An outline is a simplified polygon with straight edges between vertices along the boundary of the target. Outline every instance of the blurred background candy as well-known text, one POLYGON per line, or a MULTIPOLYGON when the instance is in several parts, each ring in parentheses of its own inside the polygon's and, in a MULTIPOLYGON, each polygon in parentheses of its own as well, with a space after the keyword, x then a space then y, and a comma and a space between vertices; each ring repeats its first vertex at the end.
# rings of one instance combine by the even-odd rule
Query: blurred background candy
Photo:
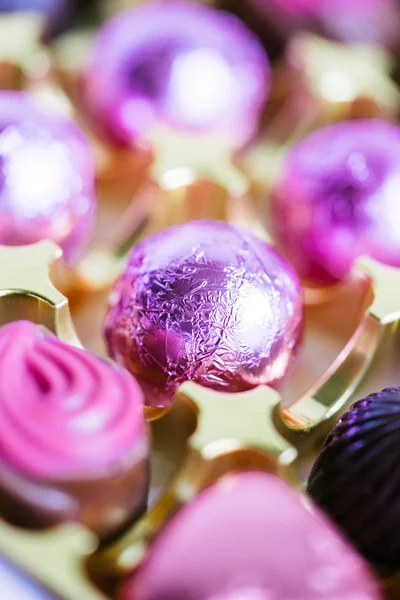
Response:
POLYGON ((103 134, 116 143, 128 145, 148 143, 159 126, 166 125, 185 130, 211 133, 228 137, 234 146, 241 145, 254 134, 270 88, 270 70, 267 56, 257 39, 242 23, 232 16, 195 3, 171 0, 167 2, 149 2, 123 12, 105 25, 98 34, 83 75, 82 98, 86 111, 103 134))
POLYGON ((357 120, 332 125, 315 132, 292 148, 288 153, 271 197, 272 229, 276 236, 279 246, 293 263, 302 279, 321 284, 330 284, 345 278, 349 273, 355 260, 360 256, 367 255, 389 265, 400 266, 400 239, 398 231, 400 220, 398 189, 400 181, 400 130, 398 126, 382 120, 357 120))
POLYGON ((298 279, 289 264, 264 242, 245 230, 217 221, 195 221, 166 229, 146 239, 132 250, 125 270, 110 295, 108 314, 105 323, 105 335, 110 355, 134 374, 147 391, 146 402, 155 406, 168 404, 177 387, 187 379, 211 388, 228 392, 238 392, 264 384, 276 385, 282 380, 297 353, 301 338, 303 321, 302 298, 298 279))
POLYGON ((381 44, 389 46, 398 45, 399 10, 395 0, 254 0, 250 0, 250 3, 258 14, 265 17, 281 35, 287 36, 295 31, 302 30, 314 31, 345 42, 367 42, 381 44))
POLYGON ((38 107, 28 95, 22 92, 0 92, 0 243, 7 245, 25 245, 44 239, 50 239, 62 247, 66 264, 71 265, 79 258, 88 243, 94 224, 96 208, 94 181, 95 168, 91 150, 78 126, 71 120, 38 107))

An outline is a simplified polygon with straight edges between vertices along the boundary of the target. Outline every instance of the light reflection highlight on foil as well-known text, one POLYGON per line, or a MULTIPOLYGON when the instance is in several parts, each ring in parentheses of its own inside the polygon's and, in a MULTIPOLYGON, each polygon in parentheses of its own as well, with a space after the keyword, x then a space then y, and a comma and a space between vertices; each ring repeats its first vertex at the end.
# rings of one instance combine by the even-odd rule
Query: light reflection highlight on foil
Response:
POLYGON ((3 175, 6 189, 12 190, 12 197, 5 197, 5 201, 14 208, 23 210, 24 217, 34 217, 40 215, 50 215, 54 214, 55 207, 63 205, 68 199, 72 193, 80 191, 81 183, 76 175, 76 171, 72 169, 68 155, 63 144, 44 135, 30 139, 30 135, 22 135, 18 129, 11 126, 0 134, 0 154, 3 160, 3 175))
POLYGON ((211 48, 201 48, 178 54, 173 61, 168 89, 168 103, 172 115, 189 122, 193 126, 207 125, 212 123, 226 111, 230 112, 232 100, 235 96, 236 84, 229 64, 222 54, 211 48))

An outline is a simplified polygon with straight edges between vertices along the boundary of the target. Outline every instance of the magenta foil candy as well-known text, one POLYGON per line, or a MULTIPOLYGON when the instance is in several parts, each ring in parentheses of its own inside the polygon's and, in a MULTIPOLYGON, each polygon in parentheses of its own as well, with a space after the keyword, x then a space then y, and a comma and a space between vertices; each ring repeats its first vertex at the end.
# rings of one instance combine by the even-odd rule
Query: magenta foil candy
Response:
POLYGON ((208 387, 227 392, 243 391, 261 384, 275 385, 284 377, 296 354, 302 334, 303 317, 302 296, 298 279, 290 265, 269 246, 246 230, 218 221, 194 221, 189 223, 172 227, 150 237, 133 249, 125 270, 111 294, 109 310, 105 323, 105 335, 111 357, 131 371, 145 388, 147 404, 159 405, 168 404, 177 387, 187 379, 208 387))
POLYGON ((281 480, 270 474, 254 472, 229 476, 205 490, 198 497, 182 508, 157 537, 144 564, 125 586, 120 600, 345 600, 381 600, 383 596, 365 563, 336 531, 327 519, 314 508, 309 512, 296 492, 281 480))
POLYGON ((0 494, 3 510, 35 524, 79 518, 100 534, 118 526, 142 506, 147 486, 147 466, 149 443, 143 412, 143 393, 129 373, 87 352, 68 345, 41 331, 32 323, 21 321, 0 328, 0 494))
POLYGON ((59 25, 68 13, 68 4, 72 4, 75 0, 0 0, 0 14, 4 12, 15 12, 24 11, 42 14, 48 22, 50 26, 59 25))
POLYGON ((358 256, 367 255, 389 265, 400 266, 400 237, 399 233, 400 217, 399 189, 400 183, 400 127, 388 122, 376 120, 360 120, 331 125, 312 134, 289 152, 284 162, 282 173, 272 193, 272 209, 273 227, 279 246, 295 266, 303 279, 322 284, 334 283, 346 277, 358 256))
POLYGON ((0 93, 0 245, 25 245, 44 239, 51 239, 62 247, 66 263, 70 265, 76 261, 87 244, 93 228, 96 208, 94 184, 95 170, 93 157, 87 142, 76 124, 71 120, 40 109, 28 95, 22 92, 4 92, 0 93))
POLYGON ((145 4, 124 12, 105 25, 98 35, 82 81, 82 98, 87 111, 102 132, 109 140, 122 144, 132 144, 148 142, 157 124, 166 124, 191 131, 208 132, 225 136, 235 145, 242 145, 254 132, 270 88, 270 68, 265 52, 253 34, 233 16, 192 2, 166 1, 145 4))

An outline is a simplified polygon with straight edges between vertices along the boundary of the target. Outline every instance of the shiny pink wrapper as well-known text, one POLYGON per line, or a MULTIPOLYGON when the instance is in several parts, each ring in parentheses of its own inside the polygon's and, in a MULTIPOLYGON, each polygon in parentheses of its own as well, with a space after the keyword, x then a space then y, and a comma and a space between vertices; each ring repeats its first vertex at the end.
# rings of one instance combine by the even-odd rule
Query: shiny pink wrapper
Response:
POLYGON ((296 356, 303 329, 303 315, 302 296, 298 279, 291 266, 268 245, 244 229, 216 221, 195 221, 167 229, 148 238, 132 251, 126 268, 110 296, 110 305, 105 324, 105 336, 111 356, 135 375, 146 391, 146 403, 159 407, 170 403, 172 395, 180 384, 187 380, 221 391, 238 392, 263 384, 276 385, 282 380, 296 356))
POLYGON ((49 238, 63 248, 65 261, 69 266, 77 260, 88 243, 94 224, 96 208, 95 189, 95 171, 94 160, 89 146, 78 126, 72 120, 41 109, 28 94, 21 92, 1 91, 0 96, 0 245, 25 245, 49 238))
POLYGON ((185 130, 220 134, 232 142, 233 146, 242 145, 255 131, 270 89, 270 68, 266 54, 256 37, 238 20, 232 15, 190 2, 177 1, 147 3, 122 13, 105 25, 98 35, 82 79, 82 99, 85 109, 99 130, 111 141, 125 145, 148 143, 157 124, 165 124, 185 130))
POLYGON ((297 493, 281 480, 270 474, 253 472, 228 476, 206 490, 177 513, 158 536, 145 563, 124 587, 120 600, 362 600, 382 600, 383 596, 372 574, 364 562, 321 513, 317 509, 307 510, 297 493))
POLYGON ((359 120, 335 124, 317 131, 295 146, 287 155, 280 178, 272 193, 272 209, 273 227, 279 246, 295 266, 302 278, 320 284, 334 283, 346 277, 358 257, 367 255, 389 265, 400 266, 400 205, 398 197, 400 181, 400 127, 388 122, 376 120, 359 120))

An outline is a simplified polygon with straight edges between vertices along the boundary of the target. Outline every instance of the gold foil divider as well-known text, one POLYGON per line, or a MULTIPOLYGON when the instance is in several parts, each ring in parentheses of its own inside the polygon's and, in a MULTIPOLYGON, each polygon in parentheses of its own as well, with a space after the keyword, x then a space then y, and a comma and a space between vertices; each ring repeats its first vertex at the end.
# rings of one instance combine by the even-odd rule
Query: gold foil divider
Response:
POLYGON ((53 243, 49 241, 43 241, 31 245, 16 247, 0 246, 0 326, 16 320, 26 319, 46 327, 64 341, 77 346, 81 346, 72 322, 67 298, 60 293, 53 284, 50 278, 50 266, 62 256, 62 251, 53 243))
POLYGON ((231 394, 213 391, 193 383, 189 382, 180 386, 178 394, 193 402, 198 416, 197 428, 189 440, 190 447, 207 456, 211 457, 225 452, 224 445, 235 448, 235 444, 249 448, 254 447, 265 451, 279 463, 283 465, 288 464, 286 456, 291 455, 293 460, 296 456, 296 451, 290 444, 274 427, 272 418, 273 412, 280 399, 279 394, 270 388, 261 386, 247 392, 231 394))
POLYGON ((400 104, 400 93, 390 74, 394 65, 393 60, 388 52, 381 47, 363 43, 346 44, 332 41, 317 36, 301 33, 294 37, 289 45, 286 58, 286 64, 295 72, 302 74, 305 83, 308 88, 315 96, 320 98, 333 108, 337 107, 330 116, 337 116, 341 118, 348 116, 365 116, 361 114, 346 114, 358 99, 368 99, 375 108, 375 116, 395 117, 400 104))
POLYGON ((70 524, 39 532, 26 532, 10 525, 0 520, 0 555, 19 568, 51 593, 64 600, 107 600, 106 596, 90 582, 84 569, 85 559, 98 545, 95 536, 78 524, 70 524))
MULTIPOLYGON (((398 268, 388 266, 368 258, 363 258, 358 263, 352 276, 371 282, 370 289, 366 291, 364 312, 351 338, 331 366, 308 392, 282 411, 276 422, 279 429, 285 424, 284 432, 293 442, 298 436, 316 429, 324 433, 352 396, 369 368, 379 347, 386 327, 400 318, 400 273, 398 268), (286 428, 298 435, 292 436, 288 435, 286 428)), ((303 441, 308 441, 308 439, 303 436, 303 441)))

